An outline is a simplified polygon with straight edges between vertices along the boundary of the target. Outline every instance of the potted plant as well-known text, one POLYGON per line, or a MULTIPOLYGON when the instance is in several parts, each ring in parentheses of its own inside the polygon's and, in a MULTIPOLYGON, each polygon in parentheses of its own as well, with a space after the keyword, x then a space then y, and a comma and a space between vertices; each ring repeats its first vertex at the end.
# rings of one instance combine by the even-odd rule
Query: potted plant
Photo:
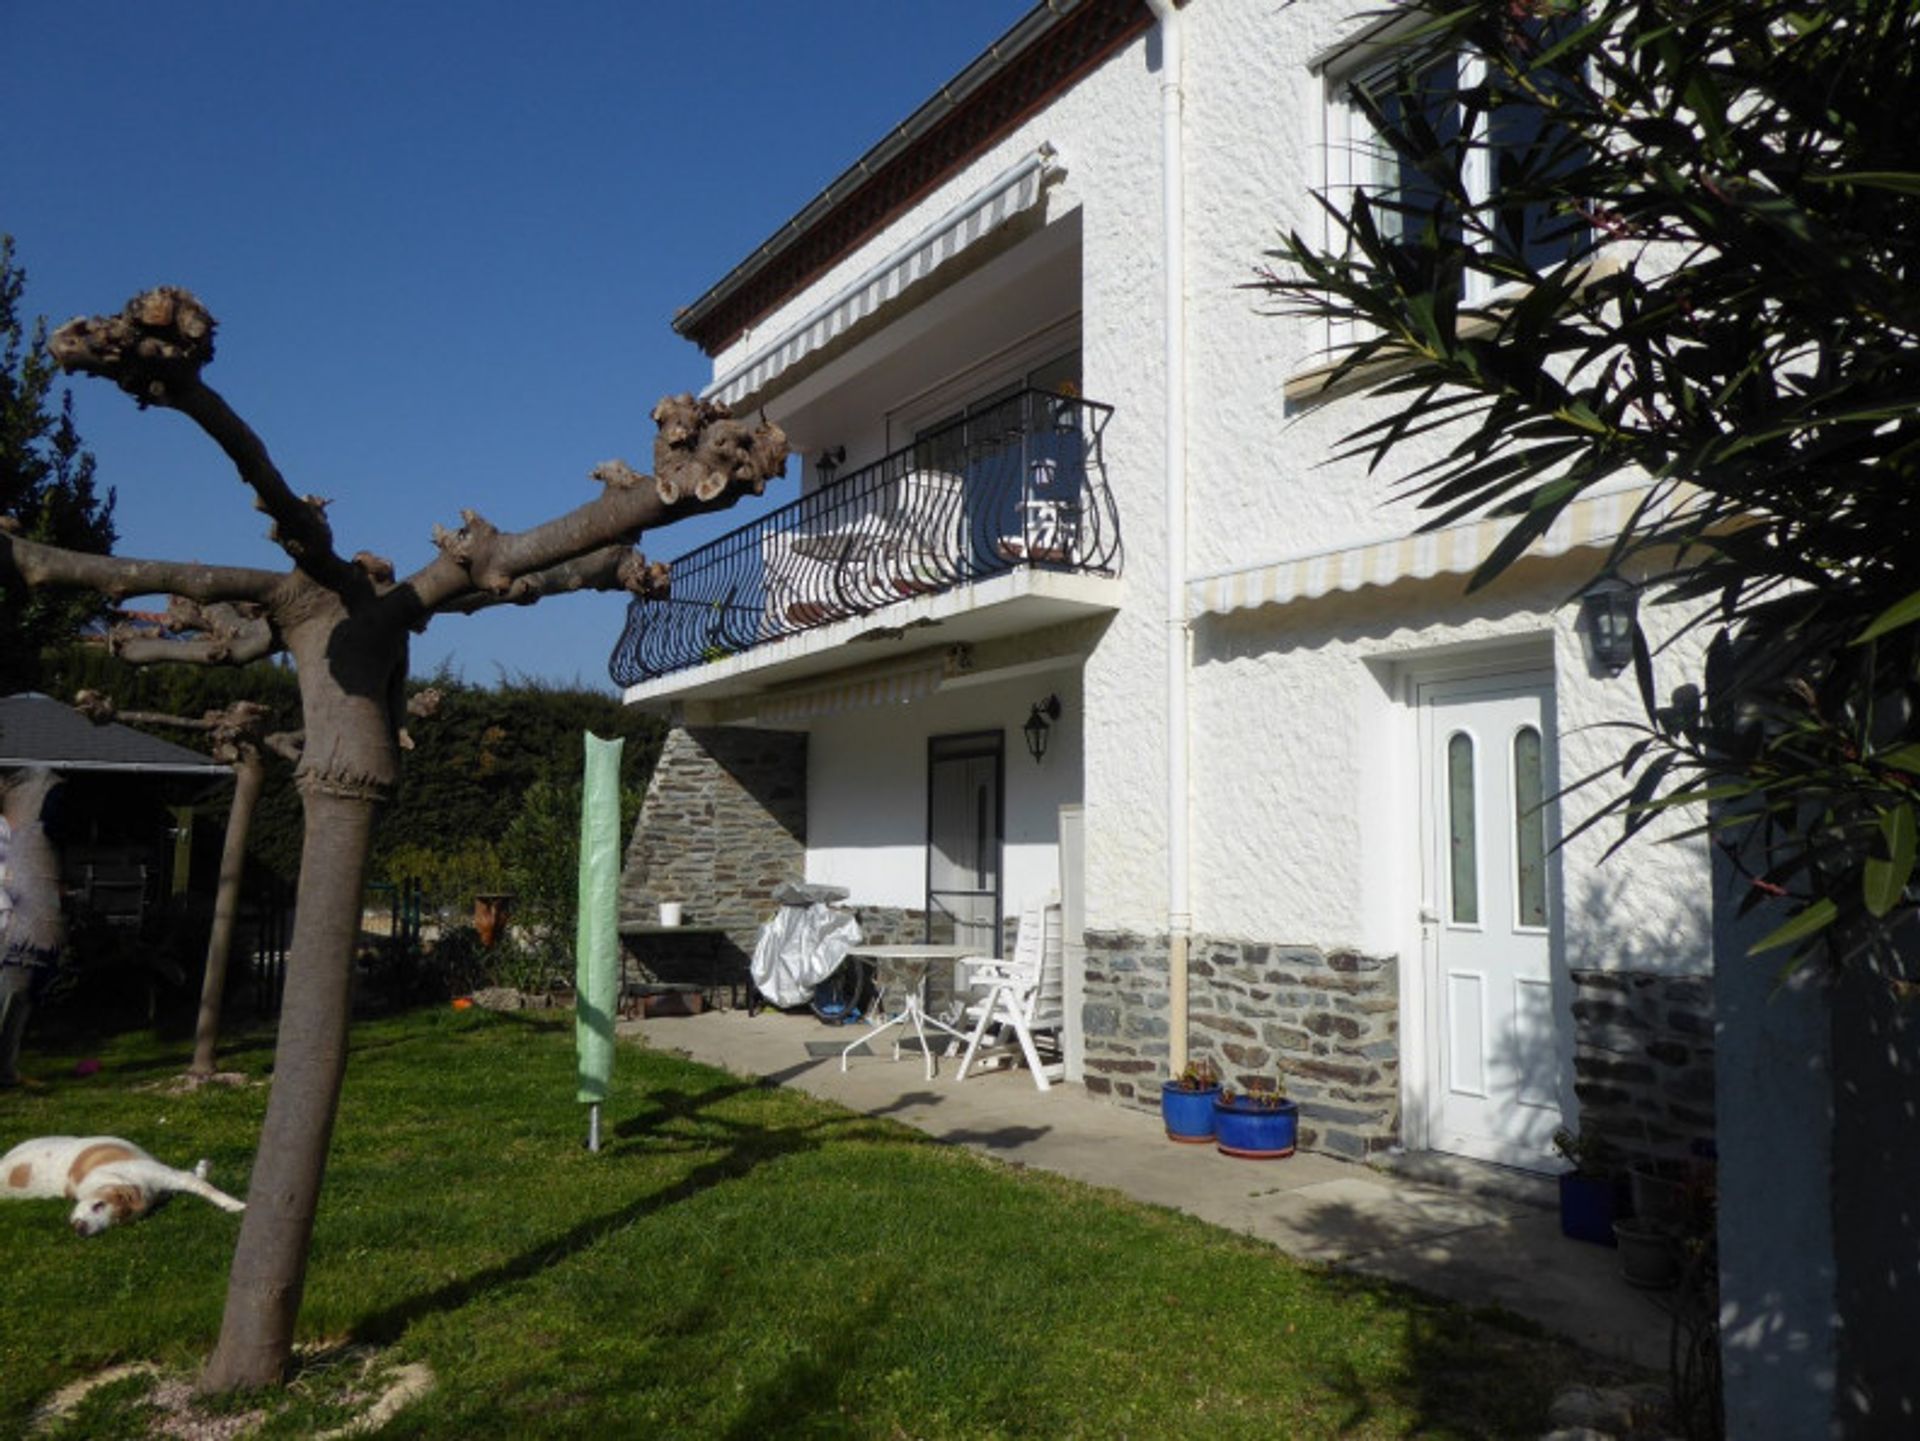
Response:
POLYGON ((1613 1228, 1619 1250, 1622 1274, 1629 1284, 1644 1289, 1669 1289, 1679 1281, 1681 1250, 1679 1234, 1665 1227, 1635 1218, 1624 1218, 1614 1221, 1613 1228))
POLYGON ((1685 1163, 1677 1159, 1647 1156, 1633 1163, 1627 1171, 1632 1214, 1635 1219, 1668 1231, 1679 1230, 1685 1224, 1687 1208, 1686 1188, 1687 1174, 1685 1163))
POLYGON ((1667 1289, 1681 1283, 1684 1264, 1692 1257, 1691 1270, 1699 1272, 1703 1256, 1709 1264, 1714 1251, 1717 1208, 1716 1170, 1713 1144, 1696 1142, 1693 1160, 1645 1159, 1631 1167, 1629 1179, 1633 1210, 1631 1218, 1615 1222, 1623 1274, 1630 1284, 1647 1289, 1667 1289))
POLYGON ((1612 1146, 1604 1138, 1583 1128, 1577 1133, 1564 1125, 1553 1134, 1553 1147, 1573 1168, 1559 1176, 1559 1209, 1562 1234, 1570 1238, 1612 1247, 1616 1245, 1615 1222, 1621 1211, 1615 1154, 1612 1146))
POLYGON ((473 924, 483 948, 492 949, 504 933, 515 896, 509 893, 490 892, 474 894, 473 924))
POLYGON ((1163 1082, 1161 1108, 1166 1134, 1171 1141, 1193 1144, 1202 1144, 1214 1141, 1213 1103, 1220 1093, 1220 1079, 1212 1061, 1206 1057, 1187 1063, 1178 1076, 1163 1082))
POLYGON ((1272 1085, 1239 1093, 1224 1088, 1213 1103, 1213 1117, 1217 1149, 1224 1154, 1251 1159, 1274 1159, 1292 1156, 1297 1144, 1298 1105, 1286 1097, 1284 1081, 1276 1077, 1272 1085))

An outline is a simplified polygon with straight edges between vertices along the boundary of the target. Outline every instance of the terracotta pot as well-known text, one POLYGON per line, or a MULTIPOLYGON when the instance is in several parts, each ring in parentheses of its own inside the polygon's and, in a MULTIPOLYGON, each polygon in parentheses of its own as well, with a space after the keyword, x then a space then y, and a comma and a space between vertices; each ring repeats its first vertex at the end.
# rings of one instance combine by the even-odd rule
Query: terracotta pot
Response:
POLYGON ((510 893, 475 894, 473 915, 474 925, 481 944, 490 949, 495 945, 506 926, 514 898, 510 893))

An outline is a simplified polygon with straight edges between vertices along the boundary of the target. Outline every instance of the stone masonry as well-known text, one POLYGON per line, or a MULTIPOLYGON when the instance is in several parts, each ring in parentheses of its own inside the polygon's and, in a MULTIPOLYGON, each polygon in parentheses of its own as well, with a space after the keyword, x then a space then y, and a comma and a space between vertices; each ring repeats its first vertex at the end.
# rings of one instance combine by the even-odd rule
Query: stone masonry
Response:
MULTIPOLYGON (((1398 969, 1395 959, 1223 938, 1195 937, 1189 948, 1189 1055, 1211 1058, 1228 1084, 1246 1090, 1281 1078, 1300 1107, 1300 1143, 1305 1147, 1355 1159, 1391 1148, 1399 1139, 1398 969)), ((1160 1083, 1168 1077, 1168 949, 1166 937, 1089 931, 1083 1019, 1086 1089, 1142 1109, 1158 1110, 1160 1083)))
POLYGON ((1630 1156, 1685 1157, 1695 1141, 1710 1139, 1715 1133, 1714 1009, 1711 978, 1704 976, 1667 977, 1643 972, 1574 970, 1575 1082, 1581 1125, 1630 1156))
MULTIPOLYGON (((773 891, 780 883, 805 879, 807 736, 746 728, 674 728, 668 733, 625 857, 620 887, 620 926, 656 922, 660 901, 681 901, 685 925, 725 927, 721 959, 723 975, 743 976, 759 927, 774 909, 773 891)), ((677 948, 649 939, 644 962, 631 942, 626 948, 629 980, 682 980, 697 974, 677 948)))

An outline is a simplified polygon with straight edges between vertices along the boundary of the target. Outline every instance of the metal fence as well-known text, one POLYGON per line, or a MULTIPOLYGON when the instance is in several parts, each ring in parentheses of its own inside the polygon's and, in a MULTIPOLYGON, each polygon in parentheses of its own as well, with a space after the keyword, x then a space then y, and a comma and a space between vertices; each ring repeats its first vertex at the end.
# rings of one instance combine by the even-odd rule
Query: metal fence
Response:
POLYGON ((293 888, 277 878, 267 877, 254 891, 248 907, 254 926, 254 937, 250 955, 250 987, 257 1016, 271 1019, 279 1014, 285 983, 287 958, 291 932, 291 907, 293 888))
POLYGON ((1025 389, 925 434, 906 447, 671 562, 669 597, 634 600, 608 669, 622 687, 725 658, 812 628, 1023 568, 1117 575, 1122 557, 1118 517, 1107 485, 1100 443, 1112 407, 1050 392, 1025 389))

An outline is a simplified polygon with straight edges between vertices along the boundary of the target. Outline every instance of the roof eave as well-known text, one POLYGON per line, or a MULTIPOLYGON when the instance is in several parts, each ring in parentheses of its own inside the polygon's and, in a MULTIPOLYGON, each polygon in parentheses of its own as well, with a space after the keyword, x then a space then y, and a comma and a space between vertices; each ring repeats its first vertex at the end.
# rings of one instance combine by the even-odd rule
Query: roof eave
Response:
MULTIPOLYGON (((878 184, 891 183, 887 198, 876 206, 878 220, 832 253, 842 255, 935 182, 899 163, 930 143, 967 103, 985 101, 996 84, 1033 85, 1011 67, 1070 20, 1086 19, 1100 36, 1091 64, 1153 23, 1144 0, 1044 0, 1016 24, 720 280, 673 318, 674 330, 716 356, 750 323, 730 314, 747 286, 757 281, 853 199, 878 184), (1111 17, 1125 17, 1123 22, 1102 24, 1111 17)), ((791 295, 823 267, 803 258, 797 262, 801 273, 781 283, 781 296, 791 295)), ((1087 66, 1081 63, 1048 73, 1054 95, 1076 82, 1087 66)), ((1064 48, 1084 50, 1085 26, 1059 37, 1064 48)), ((747 300, 757 317, 776 305, 747 300)), ((997 136, 1009 127, 990 122, 987 128, 997 136)), ((958 167, 956 161, 941 168, 943 175, 958 167)))

